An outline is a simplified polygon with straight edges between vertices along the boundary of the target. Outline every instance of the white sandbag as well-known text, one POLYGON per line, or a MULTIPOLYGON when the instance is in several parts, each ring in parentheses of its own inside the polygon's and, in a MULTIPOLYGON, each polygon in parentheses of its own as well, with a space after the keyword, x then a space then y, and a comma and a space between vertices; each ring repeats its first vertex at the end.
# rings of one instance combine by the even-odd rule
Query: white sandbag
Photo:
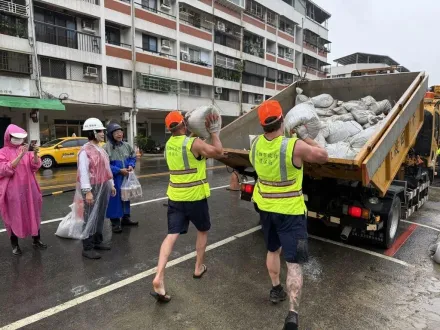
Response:
POLYGON ((317 138, 313 139, 322 147, 326 147, 326 144, 327 146, 326 140, 321 132, 315 137, 317 138))
POLYGON ((392 107, 391 102, 390 104, 389 100, 382 100, 384 101, 374 102, 368 105, 368 109, 377 115, 383 114, 388 114, 392 107))
POLYGON ((296 132, 297 135, 302 139, 308 138, 314 139, 318 134, 321 128, 321 124, 312 102, 309 101, 304 103, 297 105, 288 112, 285 118, 285 132, 287 136, 292 136, 292 134, 296 132))
POLYGON ((310 99, 308 97, 302 94, 303 92, 303 90, 301 88, 297 87, 296 89, 297 97, 296 95, 295 105, 298 105, 302 103, 306 102, 310 99))
POLYGON ((316 108, 315 110, 318 116, 325 117, 330 117, 334 115, 335 114, 332 109, 326 108, 328 109, 324 109, 316 108))
POLYGON ((365 103, 368 106, 376 102, 376 100, 371 96, 367 96, 363 98, 361 98, 361 101, 365 103))
POLYGON ((311 98, 311 100, 316 108, 327 108, 333 105, 334 100, 332 96, 328 94, 322 94, 311 98))
POLYGON ((345 108, 341 106, 342 107, 338 107, 334 109, 333 108, 333 112, 338 115, 343 115, 349 113, 345 108))
POLYGON ((365 124, 369 123, 369 119, 370 119, 375 116, 371 111, 367 110, 353 110, 351 113, 356 121, 357 122, 361 125, 365 125, 365 124))
POLYGON ((372 126, 353 136, 349 141, 349 143, 352 148, 362 148, 375 133, 376 132, 378 132, 383 125, 385 123, 381 122, 380 122, 376 125, 372 126))
POLYGON ((438 244, 437 247, 435 254, 432 256, 433 260, 438 264, 440 264, 440 244, 438 244))
POLYGON ((344 103, 340 106, 342 107, 348 112, 363 110, 367 110, 367 107, 364 102, 360 101, 352 101, 344 103))
POLYGON ((355 150, 350 147, 349 143, 345 142, 337 142, 339 143, 331 144, 327 144, 325 148, 326 148, 327 152, 328 152, 329 158, 344 159, 353 159, 357 156, 358 150, 355 150))
POLYGON ((81 239, 83 228, 84 221, 80 218, 76 216, 76 214, 73 210, 75 204, 71 204, 69 207, 71 208, 71 212, 63 218, 59 225, 55 234, 56 236, 64 238, 77 239, 81 239))
POLYGON ((357 123, 358 122, 352 121, 343 122, 341 121, 335 121, 333 122, 327 122, 326 126, 321 131, 323 135, 326 139, 327 143, 332 144, 340 142, 347 141, 351 137, 357 134, 363 130, 362 126, 357 123))
POLYGON ((222 121, 219 109, 214 105, 210 105, 206 106, 202 106, 190 111, 185 115, 185 119, 187 123, 188 129, 193 133, 199 137, 206 139, 210 138, 210 134, 207 129, 205 124, 207 116, 214 115, 218 116, 218 119, 211 127, 212 132, 219 133, 221 129, 222 125, 222 121))

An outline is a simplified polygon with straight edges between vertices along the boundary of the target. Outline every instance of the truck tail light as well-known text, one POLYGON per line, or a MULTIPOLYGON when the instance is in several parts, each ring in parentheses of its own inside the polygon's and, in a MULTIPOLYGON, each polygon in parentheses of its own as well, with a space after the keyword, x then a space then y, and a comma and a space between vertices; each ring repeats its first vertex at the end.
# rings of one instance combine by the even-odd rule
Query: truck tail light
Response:
POLYGON ((365 209, 357 206, 352 206, 344 205, 343 208, 343 213, 355 218, 362 218, 367 220, 370 219, 370 215, 371 213, 369 209, 365 209))
POLYGON ((252 194, 254 190, 254 185, 250 184, 242 184, 241 187, 241 191, 246 193, 248 194, 252 194))

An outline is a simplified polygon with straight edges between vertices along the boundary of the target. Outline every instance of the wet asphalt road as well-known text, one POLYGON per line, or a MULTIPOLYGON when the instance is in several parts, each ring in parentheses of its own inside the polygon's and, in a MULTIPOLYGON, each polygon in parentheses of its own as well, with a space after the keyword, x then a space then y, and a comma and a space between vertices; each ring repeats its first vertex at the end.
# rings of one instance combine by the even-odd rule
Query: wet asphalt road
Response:
MULTIPOLYGON (((42 224, 42 238, 50 245, 47 251, 33 251, 30 240, 20 241, 24 256, 16 258, 12 255, 6 234, 1 232, 0 247, 0 328, 23 319, 11 329, 22 325, 27 329, 270 329, 281 329, 288 307, 288 301, 274 307, 268 300, 270 282, 265 265, 265 252, 263 238, 258 228, 258 217, 250 203, 239 200, 239 194, 221 188, 213 190, 210 200, 212 227, 208 244, 213 244, 207 256, 208 271, 201 280, 192 279, 194 260, 191 254, 195 249, 195 230, 181 236, 170 259, 176 261, 166 271, 167 290, 174 298, 168 305, 158 305, 149 294, 160 245, 166 233, 166 207, 164 207, 167 175, 148 175, 159 172, 166 172, 166 166, 140 172, 144 195, 132 209, 132 216, 141 222, 138 228, 125 228, 123 233, 112 235, 107 221, 105 235, 114 249, 103 253, 103 258, 97 261, 83 260, 80 241, 61 239, 54 235, 59 221, 42 224), (49 310, 43 317, 34 315, 49 310)), ((305 267, 305 281, 300 310, 300 329, 440 329, 440 266, 433 263, 427 253, 428 246, 437 240, 440 232, 440 189, 432 188, 429 202, 408 220, 431 227, 414 226, 415 230, 392 258, 382 257, 385 251, 364 243, 350 240, 348 244, 336 245, 331 242, 339 242, 339 232, 323 228, 315 223, 310 223, 310 261, 305 267)), ((43 221, 60 218, 67 215, 73 194, 67 193, 44 199, 43 221)), ((229 184, 229 175, 224 167, 208 171, 212 189, 229 184)), ((399 235, 406 234, 413 224, 401 221, 399 235)), ((48 183, 46 187, 69 184, 68 179, 60 183, 48 183)), ((60 174, 67 174, 75 168, 58 169, 60 174)), ((283 264, 282 277, 284 282, 286 269, 283 264)), ((59 187, 45 189, 49 191, 64 189, 59 187)), ((66 176, 73 182, 71 174, 66 176)))

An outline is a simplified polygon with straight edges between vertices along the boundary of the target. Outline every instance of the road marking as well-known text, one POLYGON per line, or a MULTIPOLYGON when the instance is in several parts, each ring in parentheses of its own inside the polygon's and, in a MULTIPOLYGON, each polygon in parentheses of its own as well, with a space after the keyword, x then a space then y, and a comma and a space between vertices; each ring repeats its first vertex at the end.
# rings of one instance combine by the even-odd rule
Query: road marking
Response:
MULTIPOLYGON (((157 267, 153 268, 130 277, 115 283, 73 299, 61 304, 12 323, 1 328, 0 330, 9 330, 18 329, 29 325, 39 321, 76 306, 103 295, 128 285, 145 278, 156 273, 157 267)), ((256 227, 207 246, 206 252, 222 246, 252 233, 262 227, 258 226, 256 227)), ((188 260, 196 257, 196 251, 195 251, 168 262, 166 268, 174 266, 188 260)))
MULTIPOLYGON (((46 190, 59 188, 68 187, 75 187, 76 185, 76 183, 70 183, 61 185, 45 186, 40 186, 41 191, 42 190, 46 190)), ((138 179, 143 178, 155 177, 166 176, 170 174, 170 172, 159 172, 161 173, 157 173, 141 175, 137 176, 138 179)), ((225 168, 225 165, 220 165, 222 166, 217 166, 207 167, 207 170, 212 170, 216 169, 225 168)))
POLYGON ((309 235, 309 237, 313 238, 313 239, 321 241, 332 244, 361 252, 377 257, 408 267, 414 267, 414 266, 408 263, 398 259, 372 251, 357 247, 346 244, 328 239, 313 235, 309 235))
MULTIPOLYGON (((168 199, 168 197, 160 197, 162 198, 158 198, 144 201, 131 204, 131 206, 136 206, 151 203, 168 199)), ((45 224, 50 223, 62 221, 64 218, 63 216, 62 218, 58 218, 44 221, 41 222, 41 224, 45 224)), ((225 185, 223 186, 215 187, 210 189, 211 191, 216 190, 217 190, 229 187, 229 185, 225 185)), ((6 232, 6 229, 0 229, 0 233, 5 232, 6 232)))
POLYGON ((417 224, 411 224, 395 241, 390 248, 383 253, 387 256, 392 257, 396 254, 409 238, 417 228, 417 224))
MULTIPOLYGON (((0 330, 15 330, 29 325, 91 300, 143 279, 157 273, 157 267, 153 268, 112 284, 86 294, 56 306, 17 321, 3 327, 0 330)), ((364 249, 312 235, 309 235, 310 238, 361 252, 400 264, 407 267, 415 267, 403 261, 374 252, 364 249)), ((251 234, 261 229, 261 226, 257 226, 246 231, 239 233, 207 246, 206 251, 210 251, 251 234)), ((170 261, 167 263, 166 268, 169 268, 178 264, 196 257, 196 250, 183 256, 170 261)))
POLYGON ((410 224, 414 224, 418 226, 430 229, 435 231, 440 232, 440 229, 438 229, 434 227, 418 223, 410 221, 405 220, 401 220, 401 222, 409 223, 410 224))

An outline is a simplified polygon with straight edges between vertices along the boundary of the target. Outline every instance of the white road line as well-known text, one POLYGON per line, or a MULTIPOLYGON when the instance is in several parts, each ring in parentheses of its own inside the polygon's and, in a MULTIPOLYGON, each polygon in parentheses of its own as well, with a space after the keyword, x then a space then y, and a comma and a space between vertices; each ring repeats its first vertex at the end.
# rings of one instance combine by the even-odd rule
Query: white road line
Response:
MULTIPOLYGON (((113 291, 120 288, 128 285, 145 278, 156 273, 157 267, 151 269, 125 279, 97 290, 71 300, 64 303, 28 317, 5 326, 0 329, 1 330, 9 330, 18 329, 24 327, 61 312, 113 291)), ((259 226, 235 235, 215 243, 208 246, 206 250, 209 251, 229 243, 254 232, 260 228, 260 226, 259 226)), ((168 268, 193 258, 197 255, 195 251, 168 262, 166 267, 168 268)))
POLYGON ((354 246, 353 246, 339 242, 324 238, 312 235, 308 236, 314 239, 339 246, 354 250, 368 254, 374 256, 393 262, 407 267, 415 267, 415 266, 395 258, 384 255, 379 253, 354 246))
MULTIPOLYGON (((13 330, 21 328, 42 320, 66 310, 116 290, 152 275, 156 273, 157 267, 153 268, 115 283, 76 298, 56 306, 22 319, 0 328, 0 330, 13 330)), ((407 267, 414 267, 414 266, 403 261, 374 252, 327 239, 319 237, 313 235, 309 235, 310 238, 354 250, 400 264, 407 267)), ((246 231, 237 234, 220 241, 207 246, 206 251, 209 251, 225 245, 233 241, 251 234, 261 229, 261 226, 257 226, 246 231)), ((166 268, 171 267, 196 257, 196 250, 190 253, 175 259, 168 262, 166 268)))
POLYGON ((411 224, 414 224, 418 226, 430 229, 435 231, 440 232, 440 229, 438 229, 434 227, 422 224, 415 222, 404 220, 400 220, 403 222, 411 224))
MULTIPOLYGON (((131 206, 136 206, 151 203, 168 199, 168 197, 160 197, 162 198, 158 198, 144 201, 131 204, 131 206)), ((41 224, 53 223, 54 222, 59 222, 63 220, 63 218, 55 218, 57 219, 45 220, 47 221, 42 221, 41 224)), ((211 188, 212 192, 214 190, 217 190, 229 187, 229 185, 226 185, 222 186, 211 188)), ((5 232, 6 232, 6 229, 0 229, 0 233, 5 232)))

